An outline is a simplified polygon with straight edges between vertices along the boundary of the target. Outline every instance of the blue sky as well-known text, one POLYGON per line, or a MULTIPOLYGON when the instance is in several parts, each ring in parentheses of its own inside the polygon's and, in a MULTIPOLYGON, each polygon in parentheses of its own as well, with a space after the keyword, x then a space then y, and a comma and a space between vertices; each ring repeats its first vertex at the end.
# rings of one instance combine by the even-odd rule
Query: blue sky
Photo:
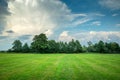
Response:
POLYGON ((48 39, 54 39, 57 41, 69 41, 72 39, 77 39, 82 43, 80 44, 86 45, 88 41, 92 41, 94 43, 100 40, 102 40, 106 42, 118 42, 120 45, 120 0, 0 0, 0 50, 5 50, 11 48, 12 45, 11 45, 14 40, 19 39, 24 43, 25 42, 31 43, 33 36, 41 33, 45 33, 47 35, 48 39))
MULTIPOLYGON (((100 27, 96 28, 95 27, 91 29, 94 30, 98 31, 103 30, 109 31, 113 30, 111 31, 116 30, 114 31, 118 30, 119 32, 120 28, 119 27, 115 27, 117 23, 118 25, 120 22, 120 3, 119 5, 120 0, 95 0, 94 1, 93 3, 91 0, 75 0, 77 1, 69 0, 61 0, 69 7, 67 8, 71 9, 72 13, 79 13, 77 14, 81 13, 90 15, 91 14, 92 16, 92 13, 94 18, 94 14, 98 14, 97 13, 102 15, 104 16, 98 17, 97 17, 93 20, 90 21, 97 21, 97 20, 101 22, 102 23, 100 27), (102 1, 105 3, 106 2, 106 6, 104 6, 102 5, 102 1), (118 1, 118 4, 115 8, 114 5, 116 5, 114 1, 116 1, 116 4, 118 1), (112 7, 107 7, 107 5, 110 6, 112 7), (113 4, 113 8, 112 6, 113 4), (107 2, 108 1, 108 4, 107 2), (109 2, 110 1, 112 2, 109 2), (116 16, 113 16, 114 15, 116 16)), ((86 30, 86 29, 90 30, 89 29, 87 26, 86 28, 82 28, 86 30)), ((94 25, 87 25, 93 27, 92 26, 94 25)), ((86 26, 86 25, 82 25, 85 26, 86 26)), ((88 24, 87 22, 86 24, 88 24)))

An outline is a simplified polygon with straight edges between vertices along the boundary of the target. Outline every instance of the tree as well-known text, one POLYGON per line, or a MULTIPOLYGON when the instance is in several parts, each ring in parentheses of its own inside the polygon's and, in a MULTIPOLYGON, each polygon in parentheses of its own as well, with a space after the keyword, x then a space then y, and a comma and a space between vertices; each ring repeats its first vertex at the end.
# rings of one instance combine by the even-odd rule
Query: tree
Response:
POLYGON ((87 49, 87 48, 84 44, 82 48, 83 52, 88 52, 87 49))
POLYGON ((64 51, 65 46, 63 42, 61 40, 59 43, 58 41, 59 51, 61 53, 65 52, 64 51))
POLYGON ((119 52, 119 44, 115 42, 111 42, 109 46, 110 46, 111 52, 112 52, 114 53, 119 52))
POLYGON ((75 51, 76 53, 83 52, 82 46, 81 45, 79 41, 77 40, 76 39, 75 44, 76 50, 75 51))
POLYGON ((30 51, 30 49, 27 43, 25 43, 22 48, 22 52, 25 52, 26 53, 30 51))
POLYGON ((48 43, 47 38, 45 34, 41 33, 40 35, 35 35, 34 39, 33 37, 33 42, 31 44, 31 48, 36 52, 45 52, 46 50, 44 49, 46 49, 48 45, 46 44, 48 43))
POLYGON ((47 52, 52 52, 50 53, 57 52, 57 42, 56 44, 55 40, 49 40, 48 43, 48 47, 47 52))
POLYGON ((73 53, 78 53, 83 51, 82 48, 82 47, 79 41, 77 39, 76 42, 73 38, 72 41, 71 40, 68 44, 68 49, 67 47, 68 52, 73 53))
POLYGON ((110 48, 109 43, 105 42, 104 45, 105 45, 104 48, 104 52, 107 53, 111 52, 112 51, 108 48, 110 48))
POLYGON ((104 50, 105 48, 104 42, 100 40, 98 43, 97 50, 98 48, 98 52, 103 53, 106 51, 104 50))
POLYGON ((13 45, 12 50, 15 52, 21 52, 22 48, 22 44, 20 40, 16 40, 11 44, 13 45))
POLYGON ((68 52, 72 53, 75 52, 75 43, 73 38, 72 41, 71 40, 68 44, 68 52))
POLYGON ((65 42, 64 45, 64 52, 66 53, 70 52, 68 51, 68 47, 69 47, 67 42, 65 42))
POLYGON ((95 51, 94 44, 90 41, 89 40, 88 45, 87 51, 90 52, 94 52, 95 51))

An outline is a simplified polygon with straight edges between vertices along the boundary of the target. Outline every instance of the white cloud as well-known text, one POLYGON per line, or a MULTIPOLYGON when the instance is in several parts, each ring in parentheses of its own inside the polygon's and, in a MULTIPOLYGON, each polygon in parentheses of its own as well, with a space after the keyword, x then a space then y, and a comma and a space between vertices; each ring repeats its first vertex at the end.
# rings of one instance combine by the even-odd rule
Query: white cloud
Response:
MULTIPOLYGON (((65 27, 69 26, 77 26, 87 22, 91 20, 88 16, 88 15, 84 13, 74 14, 72 13, 70 9, 68 9, 67 5, 61 1, 59 0, 10 0, 8 3, 9 10, 11 13, 11 15, 9 16, 7 16, 7 26, 4 31, 12 30, 14 33, 13 35, 17 36, 26 35, 35 35, 41 33, 45 33, 49 36, 51 36, 53 35, 55 30, 61 30, 65 27)), ((4 32, 3 35, 5 34, 8 35, 4 32)))
POLYGON ((52 35, 54 33, 50 30, 47 30, 45 33, 48 37, 52 35))
MULTIPOLYGON (((120 39, 120 34, 119 36, 120 32, 118 31, 119 32, 115 31, 92 31, 88 32, 84 35, 86 35, 86 39, 82 38, 83 40, 90 41, 94 41, 92 42, 101 40, 106 41, 111 41, 109 40, 114 41, 115 41, 111 36, 116 36, 117 39, 120 39)), ((117 41, 116 39, 116 43, 117 42, 120 40, 117 41)))
POLYGON ((113 16, 118 16, 120 14, 115 13, 113 14, 111 15, 113 16))
MULTIPOLYGON (((7 17, 7 28, 5 29, 11 30, 15 32, 15 34, 20 35, 29 34, 33 34, 33 35, 35 34, 44 33, 44 32, 48 34, 48 33, 50 34, 54 32, 54 29, 63 27, 63 25, 65 25, 72 20, 69 19, 72 17, 73 19, 75 18, 71 16, 67 16, 70 15, 72 15, 70 10, 67 8, 66 4, 65 4, 58 0, 16 0, 14 1, 10 1, 8 4, 9 9, 11 13, 11 15, 7 17)), ((81 16, 80 14, 79 16, 81 16)))
POLYGON ((117 27, 120 27, 120 24, 116 24, 117 27))
POLYGON ((83 19, 79 19, 74 22, 73 25, 78 26, 76 25, 80 25, 87 22, 91 20, 92 19, 86 18, 81 18, 83 19))
MULTIPOLYGON (((74 26, 76 26, 89 22, 89 21, 97 19, 99 17, 104 17, 105 15, 101 13, 90 13, 88 14, 79 14, 78 13, 79 16, 77 16, 77 14, 76 14, 75 14, 77 17, 79 17, 81 16, 79 15, 84 16, 83 18, 77 19, 71 24, 74 26)), ((101 25, 101 22, 99 21, 95 22, 92 24, 101 25)))
POLYGON ((100 0, 99 3, 100 4, 103 6, 112 10, 119 10, 120 8, 120 0, 100 0))
POLYGON ((68 31, 63 31, 60 35, 58 40, 61 41, 66 41, 67 42, 72 40, 73 39, 75 38, 71 36, 68 34, 68 31))
POLYGON ((64 41, 68 41, 72 39, 72 38, 75 39, 79 40, 82 44, 84 44, 88 42, 88 41, 97 42, 100 40, 102 40, 106 42, 111 42, 112 41, 113 42, 114 41, 119 43, 120 45, 120 34, 119 36, 120 32, 118 31, 88 31, 86 32, 85 31, 76 33, 70 35, 70 34, 67 33, 69 32, 65 32, 61 33, 61 36, 60 34, 59 39, 62 39, 64 41))
POLYGON ((54 30, 61 30, 65 27, 70 26, 77 26, 85 23, 93 19, 93 16, 105 16, 105 15, 98 13, 97 13, 91 17, 92 16, 85 13, 73 14, 70 9, 68 9, 67 5, 59 0, 10 0, 8 4, 9 10, 11 13, 11 15, 7 17, 7 26, 5 30, 12 30, 16 36, 25 35, 33 35, 41 33, 45 33, 49 36, 52 36, 50 35, 54 34, 54 30))
POLYGON ((84 13, 82 14, 74 14, 71 16, 76 17, 84 17, 88 16, 88 15, 84 13))
POLYGON ((91 25, 100 26, 101 24, 101 22, 99 21, 95 21, 91 23, 91 25))
POLYGON ((96 16, 101 16, 101 17, 106 15, 99 13, 92 13, 96 16))

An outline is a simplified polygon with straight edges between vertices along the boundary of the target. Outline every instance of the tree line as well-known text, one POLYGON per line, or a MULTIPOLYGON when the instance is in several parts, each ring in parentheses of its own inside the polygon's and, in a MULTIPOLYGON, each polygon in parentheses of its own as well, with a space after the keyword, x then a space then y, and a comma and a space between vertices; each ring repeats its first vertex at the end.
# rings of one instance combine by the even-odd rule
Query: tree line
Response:
POLYGON ((42 33, 38 35, 35 35, 31 44, 30 45, 30 46, 26 43, 22 45, 22 42, 20 40, 16 40, 11 44, 13 45, 11 49, 8 50, 8 52, 22 52, 26 53, 30 52, 41 53, 79 53, 88 52, 107 53, 120 53, 120 46, 119 44, 115 42, 111 42, 107 43, 108 42, 99 41, 99 42, 94 44, 90 41, 88 42, 88 46, 82 46, 78 40, 76 40, 72 39, 71 41, 67 42, 63 42, 61 41, 57 42, 54 40, 48 40, 48 39, 45 34, 42 33))

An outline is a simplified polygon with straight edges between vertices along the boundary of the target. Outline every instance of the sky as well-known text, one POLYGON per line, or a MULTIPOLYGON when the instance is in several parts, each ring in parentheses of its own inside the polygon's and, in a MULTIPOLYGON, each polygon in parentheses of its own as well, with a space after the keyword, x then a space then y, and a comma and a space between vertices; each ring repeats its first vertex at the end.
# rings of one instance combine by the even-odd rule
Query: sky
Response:
POLYGON ((42 33, 46 34, 49 40, 53 39, 57 41, 65 41, 67 42, 73 39, 78 40, 79 40, 82 45, 86 45, 88 41, 92 41, 94 43, 100 41, 98 40, 102 40, 106 42, 116 42, 120 44, 120 0, 0 0, 0 50, 6 50, 12 47, 12 44, 14 40, 18 39, 22 41, 23 43, 27 42, 29 44, 31 43, 34 36, 39 34, 42 33))

